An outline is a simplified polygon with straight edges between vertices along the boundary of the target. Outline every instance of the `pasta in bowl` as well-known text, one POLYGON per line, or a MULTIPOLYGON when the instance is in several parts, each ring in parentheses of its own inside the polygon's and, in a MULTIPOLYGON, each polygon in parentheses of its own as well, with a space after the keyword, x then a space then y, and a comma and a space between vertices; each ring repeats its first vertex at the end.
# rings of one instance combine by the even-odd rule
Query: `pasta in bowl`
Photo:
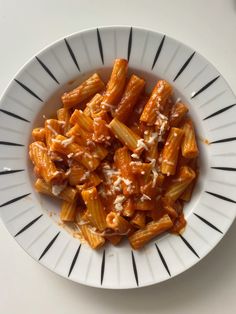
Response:
POLYGON ((6 227, 15 239, 35 260, 60 275, 76 282, 95 287, 118 289, 141 287, 161 282, 181 273, 195 264, 213 249, 227 231, 235 217, 235 176, 234 159, 236 154, 235 139, 235 96, 219 72, 197 52, 185 45, 163 34, 139 28, 118 26, 93 29, 80 32, 58 41, 37 54, 19 71, 2 96, 0 103, 0 215, 6 227))
POLYGON ((126 235, 133 249, 140 249, 153 238, 167 230, 173 233, 181 233, 186 224, 183 212, 184 201, 190 201, 198 170, 197 160, 199 152, 192 120, 186 116, 189 108, 178 100, 175 104, 172 98, 172 87, 166 80, 158 80, 149 96, 145 91, 145 80, 134 74, 127 78, 128 61, 124 59, 115 59, 109 82, 105 85, 97 73, 94 74, 74 89, 63 94, 61 99, 63 107, 58 110, 55 119, 46 119, 44 126, 32 130, 34 141, 29 147, 29 154, 34 166, 34 171, 38 178, 35 183, 35 189, 39 192, 62 199, 60 218, 64 223, 74 223, 78 228, 77 234, 95 250, 104 245, 106 240, 116 246, 126 235))

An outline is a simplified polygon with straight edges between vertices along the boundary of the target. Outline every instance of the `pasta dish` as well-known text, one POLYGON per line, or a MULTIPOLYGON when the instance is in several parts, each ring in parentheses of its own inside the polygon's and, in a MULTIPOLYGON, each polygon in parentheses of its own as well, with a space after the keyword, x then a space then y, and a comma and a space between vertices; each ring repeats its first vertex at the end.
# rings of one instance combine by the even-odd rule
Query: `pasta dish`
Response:
POLYGON ((153 238, 167 231, 178 234, 184 231, 186 223, 183 210, 185 202, 190 201, 192 193, 198 174, 198 150, 193 123, 188 114, 188 108, 181 100, 174 101, 172 96, 173 88, 166 80, 159 79, 150 94, 145 93, 145 80, 134 74, 127 76, 128 61, 123 59, 115 59, 109 82, 105 85, 99 75, 95 73, 73 90, 63 94, 61 98, 62 106, 55 114, 54 118, 46 119, 44 126, 32 130, 33 141, 29 147, 29 155, 34 167, 36 177, 35 188, 38 192, 61 199, 60 220, 65 223, 75 223, 78 227, 81 237, 95 250, 104 245, 107 241, 116 246, 124 237, 128 239, 133 249, 140 249, 153 238))

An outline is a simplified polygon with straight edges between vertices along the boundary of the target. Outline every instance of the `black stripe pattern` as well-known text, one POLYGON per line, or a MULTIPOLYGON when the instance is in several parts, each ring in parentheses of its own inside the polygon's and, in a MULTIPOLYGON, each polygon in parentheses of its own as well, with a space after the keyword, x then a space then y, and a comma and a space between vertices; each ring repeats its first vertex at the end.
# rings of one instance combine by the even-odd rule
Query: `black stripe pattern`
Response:
POLYGON ((26 91, 34 97, 40 101, 43 102, 43 100, 34 92, 28 87, 24 84, 19 81, 20 80, 14 79, 15 81, 16 82, 26 91))
POLYGON ((154 59, 152 66, 151 70, 152 68, 152 71, 159 57, 164 43, 165 39, 166 36, 164 35, 160 43, 155 56, 154 59))
POLYGON ((158 253, 163 265, 165 268, 170 277, 171 277, 171 274, 167 264, 159 248, 155 242, 155 245, 158 253))
POLYGON ((210 81, 201 88, 196 92, 193 93, 191 97, 191 99, 195 98, 196 96, 200 94, 212 85, 220 76, 220 75, 216 77, 210 81))
POLYGON ((102 286, 103 283, 104 276, 105 266, 105 249, 104 249, 102 258, 101 269, 101 273, 100 282, 102 286))
POLYGON ((32 193, 28 193, 23 195, 22 195, 18 197, 12 199, 0 205, 0 208, 8 205, 18 201, 26 197, 32 193))
POLYGON ((219 170, 226 171, 236 171, 236 168, 230 167, 211 167, 211 169, 219 170))
POLYGON ((102 43, 99 31, 98 27, 97 29, 97 37, 99 50, 102 62, 104 65, 104 61, 103 50, 102 43))
POLYGON ((58 84, 60 84, 59 82, 49 68, 36 56, 35 59, 36 57, 36 59, 42 67, 51 78, 58 84))
POLYGON ((44 250, 43 251, 38 260, 40 261, 43 257, 48 251, 52 246, 56 240, 60 233, 60 231, 59 231, 48 244, 44 250))
POLYGON ((188 65, 194 56, 195 54, 195 53, 194 51, 191 55, 186 61, 180 69, 173 80, 173 81, 177 81, 175 80, 181 75, 188 65))
POLYGON ((195 216, 207 225, 218 232, 222 234, 224 233, 220 230, 214 225, 204 218, 199 215, 195 213, 194 214, 195 216))
POLYGON ((209 143, 211 144, 215 144, 227 142, 235 141, 236 139, 236 137, 230 137, 232 138, 228 138, 217 140, 209 143))
POLYGON ((133 270, 135 278, 135 280, 138 287, 139 285, 138 273, 137 270, 136 263, 133 251, 131 251, 132 261, 133 270))
POLYGON ((0 145, 11 146, 16 146, 20 147, 25 146, 23 144, 8 142, 4 141, 0 141, 0 145))
POLYGON ((25 231, 38 221, 43 215, 42 214, 40 215, 34 219, 25 226, 19 231, 13 236, 16 237, 25 231))
POLYGON ((20 120, 24 121, 29 123, 30 121, 20 116, 6 110, 2 109, 0 109, 0 113, 1 112, 7 115, 20 120))
POLYGON ((182 240, 185 244, 196 257, 200 258, 196 251, 194 249, 186 239, 181 235, 179 235, 182 240))
POLYGON ((233 105, 230 105, 217 111, 210 115, 204 118, 203 120, 206 120, 213 117, 218 115, 230 109, 236 105, 236 104, 231 104, 233 105))
POLYGON ((81 244, 80 244, 75 254, 73 259, 68 273, 68 277, 69 277, 76 263, 78 256, 80 252, 81 246, 81 244))
POLYGON ((24 169, 17 169, 13 170, 5 170, 0 172, 0 175, 6 175, 15 173, 24 171, 24 169))
POLYGON ((228 202, 235 203, 236 203, 236 201, 233 200, 224 196, 220 195, 219 194, 207 191, 204 191, 207 193, 215 197, 228 202))
POLYGON ((132 46, 132 35, 133 31, 131 26, 130 30, 128 44, 127 58, 129 62, 132 46))
POLYGON ((73 51, 71 47, 66 39, 64 39, 66 45, 68 50, 71 57, 79 72, 80 72, 80 68, 78 64, 77 60, 73 51))

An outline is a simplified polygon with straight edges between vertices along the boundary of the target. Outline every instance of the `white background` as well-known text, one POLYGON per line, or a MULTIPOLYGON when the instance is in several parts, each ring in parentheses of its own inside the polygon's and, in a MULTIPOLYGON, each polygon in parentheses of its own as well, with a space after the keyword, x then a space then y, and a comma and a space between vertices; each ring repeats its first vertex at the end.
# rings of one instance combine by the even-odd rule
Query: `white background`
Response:
MULTIPOLYGON (((149 28, 162 32, 183 42, 197 50, 213 63, 222 74, 236 94, 236 0, 230 0, 129 0, 19 0, 0 0, 0 93, 2 93, 9 81, 26 61, 45 46, 56 40, 73 32, 86 28, 104 25, 124 24, 149 28)), ((59 277, 35 262, 21 249, 0 222, 0 310, 1 314, 81 313, 85 314, 90 313, 102 314, 131 313, 149 313, 194 314, 223 313, 227 314, 236 313, 236 251, 235 247, 236 231, 236 223, 233 224, 229 232, 217 247, 202 261, 194 267, 183 274, 166 282, 151 287, 126 291, 118 291, 100 290, 79 285, 59 277)), ((227 203, 225 208, 227 212, 227 203)))

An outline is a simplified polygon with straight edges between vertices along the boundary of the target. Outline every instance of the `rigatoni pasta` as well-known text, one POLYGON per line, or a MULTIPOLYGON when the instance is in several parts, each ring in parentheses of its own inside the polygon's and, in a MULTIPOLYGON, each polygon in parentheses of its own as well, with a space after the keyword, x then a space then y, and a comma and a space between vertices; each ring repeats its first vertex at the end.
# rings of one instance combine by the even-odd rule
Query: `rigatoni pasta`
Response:
POLYGON ((97 73, 95 73, 84 82, 76 88, 68 93, 64 93, 62 96, 62 102, 64 106, 64 108, 68 109, 73 107, 78 104, 87 99, 91 96, 95 94, 97 92, 101 90, 105 87, 103 82, 97 73))
POLYGON ((177 234, 182 233, 187 223, 184 217, 184 203, 190 201, 199 172, 197 160, 199 154, 193 122, 188 115, 188 107, 180 101, 174 102, 172 86, 166 80, 158 80, 149 96, 145 91, 145 79, 134 74, 127 76, 128 60, 116 59, 107 85, 96 72, 73 90, 63 94, 61 99, 63 107, 57 110, 55 116, 45 120, 44 126, 40 126, 32 130, 33 141, 29 147, 29 155, 34 167, 36 177, 35 188, 38 192, 61 200, 60 218, 63 224, 76 226, 76 231, 94 250, 102 247, 107 241, 113 245, 117 245, 126 237, 133 249, 140 249, 152 239, 166 231, 177 234))

